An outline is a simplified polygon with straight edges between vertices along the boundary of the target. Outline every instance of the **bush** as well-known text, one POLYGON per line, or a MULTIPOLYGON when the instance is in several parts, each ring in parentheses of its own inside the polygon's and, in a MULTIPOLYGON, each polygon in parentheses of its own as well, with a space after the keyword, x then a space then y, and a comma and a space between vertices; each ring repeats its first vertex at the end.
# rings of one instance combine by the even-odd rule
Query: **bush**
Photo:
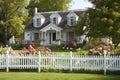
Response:
POLYGON ((0 50, 0 54, 6 54, 6 49, 1 47, 0 50))
POLYGON ((10 46, 15 50, 19 50, 23 48, 23 47, 28 48, 28 45, 30 44, 11 44, 10 46))
POLYGON ((107 45, 98 38, 91 38, 91 39, 88 44, 87 42, 83 48, 84 49, 88 50, 96 47, 100 45, 100 44, 107 45))
POLYGON ((120 55, 120 47, 115 48, 114 50, 112 50, 111 54, 114 55, 120 55))
POLYGON ((62 45, 51 44, 49 47, 51 50, 61 50, 62 49, 62 45))
POLYGON ((42 46, 44 47, 39 47, 37 50, 41 52, 41 54, 50 55, 54 55, 55 53, 56 52, 52 52, 50 48, 46 47, 42 46))
POLYGON ((66 41, 64 44, 64 47, 67 48, 67 47, 70 48, 76 48, 77 47, 77 43, 75 41, 69 40, 70 41, 66 41))
POLYGON ((84 48, 82 47, 86 45, 82 43, 78 43, 80 44, 77 44, 77 48, 84 48))

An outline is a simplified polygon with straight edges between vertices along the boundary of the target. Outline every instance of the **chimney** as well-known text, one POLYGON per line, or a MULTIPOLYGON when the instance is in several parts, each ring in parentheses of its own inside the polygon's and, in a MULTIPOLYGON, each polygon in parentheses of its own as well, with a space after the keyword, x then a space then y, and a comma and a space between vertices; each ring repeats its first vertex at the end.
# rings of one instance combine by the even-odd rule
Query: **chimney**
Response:
POLYGON ((35 14, 37 14, 38 10, 39 9, 35 8, 34 13, 35 14))

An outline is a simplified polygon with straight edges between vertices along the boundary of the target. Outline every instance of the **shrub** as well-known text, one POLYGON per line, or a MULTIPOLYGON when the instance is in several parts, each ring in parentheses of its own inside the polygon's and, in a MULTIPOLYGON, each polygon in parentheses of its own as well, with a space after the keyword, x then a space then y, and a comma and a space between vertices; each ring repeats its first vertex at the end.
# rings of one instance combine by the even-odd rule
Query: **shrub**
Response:
POLYGON ((77 43, 75 41, 71 40, 68 41, 67 40, 64 44, 64 47, 67 48, 67 47, 70 48, 76 48, 77 47, 77 43))
POLYGON ((62 45, 51 44, 50 46, 49 46, 51 50, 61 50, 62 49, 62 45))
POLYGON ((82 47, 87 50, 94 48, 100 45, 100 44, 107 45, 98 38, 90 38, 89 42, 84 45, 86 46, 82 47))
POLYGON ((115 48, 114 50, 112 50, 111 54, 114 55, 120 55, 120 47, 115 48))
POLYGON ((1 47, 0 50, 0 54, 6 54, 6 49, 1 47))
POLYGON ((41 52, 41 54, 50 55, 54 55, 55 53, 56 52, 52 52, 50 48, 46 47, 42 46, 44 47, 39 47, 37 50, 41 52))
POLYGON ((111 52, 115 49, 114 45, 111 45, 101 44, 97 46, 96 47, 89 50, 89 53, 95 55, 103 55, 103 50, 107 50, 107 55, 109 55, 113 53, 111 52))
POLYGON ((0 54, 6 54, 8 50, 9 54, 14 54, 15 53, 11 47, 7 46, 3 48, 2 46, 0 49, 0 54))

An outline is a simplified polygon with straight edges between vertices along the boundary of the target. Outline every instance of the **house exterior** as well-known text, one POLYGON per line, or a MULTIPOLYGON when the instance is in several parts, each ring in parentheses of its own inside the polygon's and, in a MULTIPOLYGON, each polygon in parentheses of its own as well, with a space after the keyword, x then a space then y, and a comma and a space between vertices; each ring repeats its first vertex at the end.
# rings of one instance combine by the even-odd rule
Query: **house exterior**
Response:
POLYGON ((72 32, 71 26, 77 22, 79 18, 79 15, 85 11, 81 10, 67 11, 61 11, 45 12, 37 12, 37 8, 35 8, 35 13, 32 19, 26 27, 25 29, 24 38, 26 42, 31 41, 38 42, 39 44, 39 41, 42 46, 43 42, 45 46, 46 45, 56 44, 60 45, 60 41, 58 40, 62 40, 63 42, 71 40, 75 40, 80 41, 79 39, 84 38, 85 40, 85 36, 81 37, 76 36, 73 31, 72 32))

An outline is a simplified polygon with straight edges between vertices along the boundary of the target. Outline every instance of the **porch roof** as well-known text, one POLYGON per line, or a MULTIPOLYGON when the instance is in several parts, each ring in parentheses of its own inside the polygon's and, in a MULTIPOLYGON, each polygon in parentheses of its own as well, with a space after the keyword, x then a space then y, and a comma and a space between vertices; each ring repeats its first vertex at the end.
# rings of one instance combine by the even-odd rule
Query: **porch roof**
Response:
POLYGON ((49 30, 61 31, 62 29, 63 28, 59 27, 58 26, 51 23, 49 24, 45 27, 40 30, 40 31, 45 32, 49 30))

